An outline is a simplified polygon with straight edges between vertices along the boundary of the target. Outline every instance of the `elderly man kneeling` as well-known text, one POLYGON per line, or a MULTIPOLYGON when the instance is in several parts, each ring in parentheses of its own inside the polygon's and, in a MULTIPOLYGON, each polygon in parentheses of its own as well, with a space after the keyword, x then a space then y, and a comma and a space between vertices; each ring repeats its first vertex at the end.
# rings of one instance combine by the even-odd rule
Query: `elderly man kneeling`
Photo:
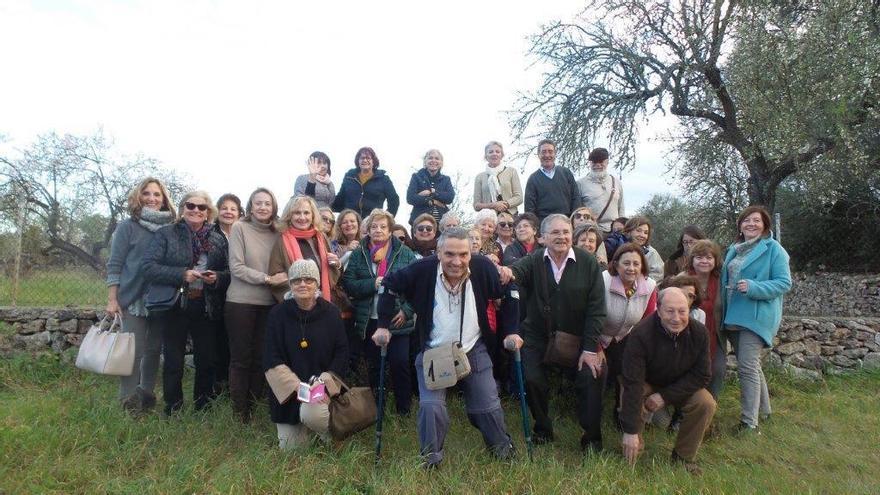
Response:
POLYGON ((668 404, 681 407, 683 416, 672 453, 672 461, 683 463, 688 472, 699 475, 701 470, 694 460, 706 430, 716 411, 716 402, 706 388, 711 376, 707 331, 704 325, 694 320, 689 320, 689 300, 679 288, 667 288, 658 293, 658 309, 654 314, 644 319, 632 329, 623 359, 623 398, 620 419, 624 433, 622 441, 624 455, 630 463, 635 463, 637 456, 644 447, 641 435, 647 416, 668 404))
POLYGON ((288 270, 290 290, 285 296, 284 301, 273 307, 268 316, 263 363, 266 378, 272 390, 269 399, 271 420, 276 424, 280 448, 285 450, 308 443, 312 432, 316 433, 322 440, 329 441, 329 397, 339 394, 339 385, 329 372, 343 377, 348 371, 348 348, 346 332, 338 308, 319 296, 319 271, 316 263, 310 259, 295 260, 288 270), (307 381, 316 376, 325 382, 326 395, 312 402, 300 402, 296 394, 302 381, 307 381))

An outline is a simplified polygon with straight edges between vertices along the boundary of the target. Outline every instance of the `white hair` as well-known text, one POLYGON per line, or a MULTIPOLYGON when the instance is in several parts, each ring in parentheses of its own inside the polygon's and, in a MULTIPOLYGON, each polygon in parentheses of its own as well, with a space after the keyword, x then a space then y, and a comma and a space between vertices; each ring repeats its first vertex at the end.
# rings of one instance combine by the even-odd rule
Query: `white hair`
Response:
POLYGON ((475 224, 478 225, 486 220, 491 220, 496 224, 498 220, 496 211, 491 209, 486 208, 481 210, 476 214, 475 219, 475 224))

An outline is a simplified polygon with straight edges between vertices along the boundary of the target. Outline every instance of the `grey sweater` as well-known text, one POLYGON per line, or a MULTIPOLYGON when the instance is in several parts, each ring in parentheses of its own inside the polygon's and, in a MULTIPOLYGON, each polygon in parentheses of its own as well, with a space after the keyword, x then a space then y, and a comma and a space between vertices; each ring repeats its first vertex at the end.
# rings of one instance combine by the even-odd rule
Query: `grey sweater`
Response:
POLYGON ((154 234, 130 218, 120 222, 113 234, 107 264, 107 286, 118 286, 117 299, 119 306, 124 309, 140 298, 145 290, 145 281, 141 267, 143 256, 154 234))
POLYGON ((264 224, 254 221, 240 221, 233 224, 229 238, 229 267, 231 275, 231 281, 226 296, 226 302, 256 305, 271 306, 275 304, 275 300, 268 285, 264 283, 268 268, 270 253, 276 241, 280 237, 278 233, 270 229, 269 224, 264 224))
POLYGON ((297 177, 294 187, 294 197, 299 196, 312 196, 319 207, 330 207, 335 197, 335 188, 332 182, 326 185, 316 182, 311 189, 308 183, 309 175, 305 174, 297 177))

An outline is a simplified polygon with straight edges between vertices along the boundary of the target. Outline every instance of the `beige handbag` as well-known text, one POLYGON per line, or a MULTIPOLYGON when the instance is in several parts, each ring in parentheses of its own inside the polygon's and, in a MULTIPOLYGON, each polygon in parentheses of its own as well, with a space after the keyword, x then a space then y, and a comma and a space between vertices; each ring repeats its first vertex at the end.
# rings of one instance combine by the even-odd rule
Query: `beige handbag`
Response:
POLYGON ((469 375, 471 371, 470 362, 461 345, 463 330, 463 322, 467 281, 462 287, 462 292, 459 341, 446 344, 423 352, 423 370, 426 388, 430 390, 437 390, 447 388, 452 386, 469 375))
POLYGON ((350 388, 337 376, 333 374, 334 379, 341 385, 340 393, 331 397, 328 408, 329 412, 329 432, 334 440, 341 441, 375 423, 377 418, 377 409, 375 397, 369 387, 358 387, 350 388))
POLYGON ((133 333, 122 332, 122 320, 117 313, 111 322, 108 321, 109 314, 89 329, 80 346, 75 365, 81 369, 106 375, 121 376, 130 376, 133 370, 135 353, 135 338, 133 333))

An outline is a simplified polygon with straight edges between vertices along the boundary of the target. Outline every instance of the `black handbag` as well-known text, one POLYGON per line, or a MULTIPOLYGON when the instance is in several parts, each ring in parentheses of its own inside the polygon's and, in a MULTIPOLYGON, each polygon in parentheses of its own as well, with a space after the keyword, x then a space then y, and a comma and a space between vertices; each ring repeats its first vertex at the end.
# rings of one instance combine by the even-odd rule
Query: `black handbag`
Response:
POLYGON ((181 309, 185 309, 187 301, 186 290, 184 286, 177 287, 172 285, 164 284, 150 284, 147 289, 144 299, 144 303, 147 310, 151 312, 159 312, 168 311, 177 307, 181 309))

